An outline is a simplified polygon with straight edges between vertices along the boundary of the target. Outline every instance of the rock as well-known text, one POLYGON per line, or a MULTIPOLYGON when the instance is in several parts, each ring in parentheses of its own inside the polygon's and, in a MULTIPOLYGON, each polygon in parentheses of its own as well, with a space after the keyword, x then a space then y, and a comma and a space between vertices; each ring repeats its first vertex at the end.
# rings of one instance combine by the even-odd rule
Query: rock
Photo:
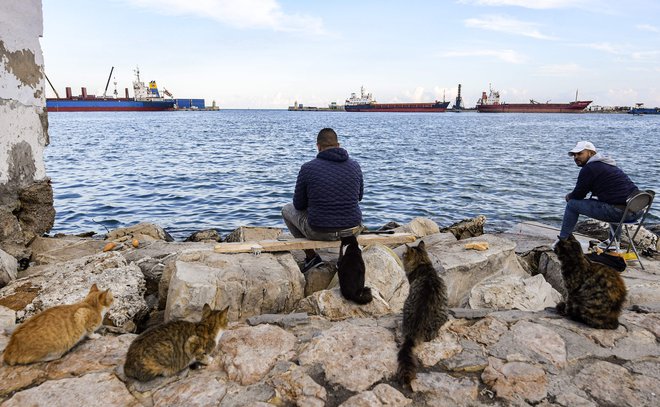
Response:
POLYGON ((264 227, 259 227, 241 226, 232 232, 225 238, 225 242, 247 242, 263 240, 273 240, 278 238, 282 234, 282 230, 280 228, 264 227))
POLYGON ((370 303, 364 305, 360 305, 345 299, 341 294, 339 286, 334 288, 318 291, 300 301, 296 307, 296 311, 324 317, 334 321, 350 318, 361 318, 386 315, 392 312, 388 304, 380 295, 377 291, 372 291, 373 299, 370 303))
POLYGON ((506 331, 495 344, 489 347, 489 351, 490 355, 505 360, 514 361, 512 360, 541 364, 550 365, 550 370, 555 371, 555 368, 565 368, 568 362, 567 357, 566 344, 563 338, 551 329, 538 323, 523 321, 516 322, 507 333, 506 331))
POLYGON ((116 326, 121 326, 135 318, 138 318, 146 312, 146 305, 143 295, 145 288, 144 278, 139 268, 133 264, 128 264, 123 256, 116 252, 108 252, 85 257, 67 262, 49 266, 41 274, 27 277, 16 280, 0 290, 0 304, 17 311, 18 320, 22 321, 35 314, 53 306, 78 302, 85 297, 94 282, 102 290, 110 288, 115 301, 106 314, 106 320, 116 326))
POLYGON ((480 236, 484 234, 484 227, 486 220, 486 216, 480 215, 471 219, 465 219, 451 225, 451 226, 440 229, 441 234, 447 232, 451 233, 459 240, 480 236))
POLYGON ((55 381, 48 381, 38 386, 17 393, 2 405, 7 406, 47 405, 51 406, 96 405, 101 401, 104 406, 133 406, 138 407, 142 405, 131 395, 123 384, 111 373, 102 372, 88 374, 81 377, 65 378, 55 381))
POLYGON ((420 238, 426 236, 438 233, 440 230, 439 226, 433 221, 427 218, 417 217, 412 220, 407 224, 394 228, 394 232, 399 233, 410 233, 420 238))
POLYGON ((579 222, 578 223, 575 228, 575 232, 585 235, 593 239, 603 241, 609 238, 609 223, 600 221, 595 219, 587 219, 579 222))
POLYGON ((565 298, 567 294, 561 270, 561 264, 556 254, 551 251, 545 250, 540 252, 539 256, 538 273, 542 275, 547 282, 565 298))
POLYGON ((242 385, 248 385, 258 383, 273 368, 278 361, 292 359, 294 355, 294 347, 297 339, 291 334, 278 327, 270 325, 259 325, 254 327, 239 328, 225 331, 219 343, 220 353, 220 363, 227 374, 229 379, 242 385))
POLYGON ((350 398, 340 405, 340 407, 378 407, 382 406, 393 407, 411 406, 412 400, 407 398, 400 392, 387 384, 382 383, 375 386, 373 390, 362 392, 350 398))
POLYGON ((191 407, 196 406, 201 407, 214 405, 218 405, 227 393, 229 385, 210 373, 205 372, 203 373, 189 376, 162 387, 153 392, 152 400, 154 406, 187 406, 191 407))
POLYGON ((279 326, 283 328, 289 328, 301 324, 309 323, 310 319, 306 313, 291 313, 289 314, 264 314, 257 316, 247 318, 247 323, 252 326, 263 324, 271 324, 279 326))
POLYGON ((303 298, 304 278, 290 253, 266 253, 256 256, 252 254, 220 254, 209 250, 184 252, 172 263, 175 270, 170 281, 165 312, 165 320, 182 319, 193 321, 199 320, 204 303, 208 303, 213 309, 222 309, 229 305, 229 320, 237 320, 264 313, 285 313, 293 311, 296 303, 303 298))
POLYGON ((18 270, 18 263, 16 259, 12 256, 0 249, 0 288, 4 286, 10 282, 16 279, 18 270))
POLYGON ((435 372, 429 373, 418 373, 417 378, 411 382, 412 390, 416 393, 421 393, 426 406, 454 406, 458 407, 479 405, 477 402, 479 394, 479 381, 473 378, 455 378, 448 374, 435 372))
POLYGON ((35 265, 53 264, 65 262, 98 253, 102 250, 106 242, 99 240, 74 237, 53 238, 45 237, 36 237, 30 244, 32 255, 31 259, 35 265))
POLYGON ((598 405, 635 406, 653 406, 657 404, 660 387, 660 379, 643 375, 633 375, 625 368, 606 361, 596 361, 585 366, 575 377, 575 385, 589 394, 598 405))
POLYGON ((309 375, 305 373, 304 369, 291 362, 278 362, 269 376, 267 381, 281 396, 283 400, 289 403, 304 406, 315 406, 322 407, 326 405, 327 397, 327 392, 325 388, 314 381, 309 375))
POLYGON ((447 286, 449 307, 457 307, 466 305, 471 290, 478 283, 494 276, 506 275, 521 276, 529 276, 520 264, 514 251, 515 243, 496 236, 487 234, 474 239, 481 241, 486 241, 489 245, 489 250, 482 251, 465 250, 464 245, 472 240, 453 241, 441 240, 436 243, 425 238, 427 250, 435 268, 443 278, 447 286))
POLYGON ((0 333, 7 331, 13 331, 16 325, 16 312, 13 310, 4 306, 0 305, 0 333))
POLYGON ((185 242, 220 242, 222 239, 220 235, 216 229, 208 229, 206 230, 199 231, 192 234, 183 241, 185 242))
POLYGON ((352 321, 342 321, 315 336, 300 353, 298 359, 301 366, 310 368, 315 365, 319 365, 325 376, 326 380, 333 385, 338 385, 355 392, 365 391, 373 385, 387 377, 393 376, 397 367, 397 347, 392 333, 385 328, 374 326, 365 326, 352 321))
POLYGON ((336 264, 332 262, 325 262, 309 270, 305 274, 305 292, 304 296, 307 297, 318 291, 324 290, 328 288, 335 277, 336 271, 336 264))
POLYGON ((498 276, 479 283, 471 290, 468 302, 470 307, 474 309, 486 308, 501 309, 516 309, 530 311, 539 311, 549 307, 554 307, 561 299, 561 294, 554 289, 551 285, 546 282, 542 275, 538 275, 526 278, 519 276, 507 275, 505 276, 498 276))
POLYGON ((162 227, 149 223, 140 223, 130 227, 116 229, 110 232, 106 236, 106 240, 119 240, 123 238, 128 239, 136 238, 141 242, 146 241, 161 240, 169 242, 175 241, 170 234, 165 231, 162 227))
POLYGON ((480 377, 486 385, 495 392, 496 395, 508 401, 518 403, 525 402, 536 403, 547 397, 547 378, 543 369, 530 363, 518 362, 507 362, 494 358, 489 358, 489 364, 480 377))

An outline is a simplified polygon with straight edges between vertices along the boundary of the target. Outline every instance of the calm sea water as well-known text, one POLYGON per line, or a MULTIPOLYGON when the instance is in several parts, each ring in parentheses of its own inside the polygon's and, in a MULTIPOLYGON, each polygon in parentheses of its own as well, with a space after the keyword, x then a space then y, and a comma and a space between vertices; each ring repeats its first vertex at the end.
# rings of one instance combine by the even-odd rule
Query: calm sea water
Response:
MULTIPOLYGON (((418 216, 429 217, 442 226, 481 214, 487 216, 487 230, 504 230, 519 222, 531 220, 559 226, 565 202, 563 196, 573 188, 579 170, 567 153, 579 139, 591 140, 599 150, 610 154, 641 188, 660 191, 660 151, 659 142, 660 116, 636 116, 625 114, 504 114, 452 113, 432 114, 396 113, 295 112, 275 110, 226 110, 202 112, 49 113, 50 144, 45 151, 47 175, 51 178, 55 196, 56 221, 52 233, 106 232, 105 228, 112 229, 146 221, 161 225, 179 240, 198 230, 216 228, 224 234, 242 225, 284 227, 279 209, 291 200, 299 165, 315 157, 315 136, 322 127, 334 127, 344 148, 362 165, 365 181, 365 195, 361 205, 366 226, 374 229, 392 220, 403 224, 418 216)), ((657 208, 650 219, 658 221, 657 208)))

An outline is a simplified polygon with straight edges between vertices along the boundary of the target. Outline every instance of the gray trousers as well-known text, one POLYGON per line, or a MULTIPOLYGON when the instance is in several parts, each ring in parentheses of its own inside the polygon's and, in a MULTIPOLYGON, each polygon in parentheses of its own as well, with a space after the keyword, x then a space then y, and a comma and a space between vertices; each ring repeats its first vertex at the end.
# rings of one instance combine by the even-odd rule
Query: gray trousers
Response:
POLYGON ((308 214, 306 210, 300 211, 296 209, 292 203, 287 203, 282 209, 282 216, 288 229, 295 238, 306 238, 312 240, 332 241, 339 240, 343 237, 354 235, 358 235, 363 229, 362 224, 355 227, 333 232, 322 232, 313 230, 309 224, 308 219, 308 214))

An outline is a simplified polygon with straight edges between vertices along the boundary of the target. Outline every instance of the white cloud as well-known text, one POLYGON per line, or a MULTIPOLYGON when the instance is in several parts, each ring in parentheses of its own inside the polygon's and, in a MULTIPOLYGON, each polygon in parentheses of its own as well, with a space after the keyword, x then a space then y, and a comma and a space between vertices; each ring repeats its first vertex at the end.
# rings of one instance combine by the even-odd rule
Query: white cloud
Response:
POLYGON ((652 25, 646 24, 641 24, 636 26, 637 29, 643 31, 647 31, 656 33, 660 33, 660 28, 657 27, 652 25))
POLYGON ((509 34, 520 35, 538 39, 549 40, 554 40, 558 38, 540 33, 537 28, 537 24, 526 22, 503 16, 495 15, 490 15, 479 18, 471 18, 464 21, 466 27, 509 33, 509 34))
POLYGON ((653 60, 660 56, 660 51, 640 51, 636 52, 633 52, 631 55, 632 58, 636 60, 653 60))
POLYGON ((513 50, 472 50, 468 51, 450 51, 442 53, 441 57, 449 58, 454 57, 493 57, 505 62, 517 64, 525 62, 526 58, 513 50))
POLYGON ((583 6, 583 3, 588 3, 588 1, 580 0, 461 0, 458 2, 465 4, 473 4, 485 6, 514 6, 535 9, 550 9, 573 8, 583 6))
POLYGON ((550 65, 542 66, 538 69, 537 74, 539 76, 549 76, 556 77, 571 76, 585 71, 583 68, 576 64, 557 64, 555 65, 550 65))
POLYGON ((238 1, 230 0, 119 0, 126 3, 158 13, 168 15, 190 15, 210 19, 239 28, 263 28, 278 31, 301 31, 314 34, 323 34, 324 30, 321 18, 297 14, 288 14, 282 11, 280 4, 275 0, 242 0, 238 1))
POLYGON ((600 43, 590 43, 576 44, 576 46, 588 48, 606 52, 612 54, 618 55, 623 53, 621 47, 605 42, 600 43))

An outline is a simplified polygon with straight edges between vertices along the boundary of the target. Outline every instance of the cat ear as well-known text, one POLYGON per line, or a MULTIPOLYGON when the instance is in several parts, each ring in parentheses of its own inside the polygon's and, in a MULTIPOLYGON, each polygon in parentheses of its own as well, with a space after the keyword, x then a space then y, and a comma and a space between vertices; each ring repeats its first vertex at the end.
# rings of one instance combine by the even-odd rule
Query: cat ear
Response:
POLYGON ((98 287, 97 286, 95 282, 90 289, 90 293, 99 291, 98 287))
POLYGON ((417 247, 420 249, 425 249, 425 242, 422 240, 421 240, 417 247))
POLYGON ((208 317, 211 313, 212 310, 210 306, 206 303, 205 303, 202 310, 202 318, 204 318, 208 317))

